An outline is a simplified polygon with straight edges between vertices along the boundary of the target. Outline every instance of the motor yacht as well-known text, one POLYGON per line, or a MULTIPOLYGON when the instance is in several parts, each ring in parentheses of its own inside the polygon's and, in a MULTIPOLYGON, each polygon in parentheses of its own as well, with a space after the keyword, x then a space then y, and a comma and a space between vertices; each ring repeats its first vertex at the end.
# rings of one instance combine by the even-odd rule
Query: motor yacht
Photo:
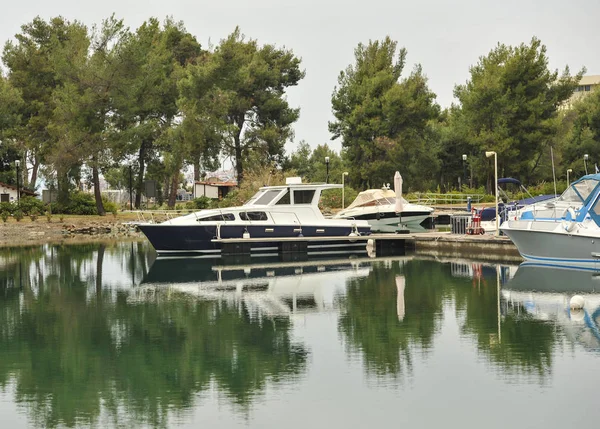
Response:
POLYGON ((212 255, 221 253, 222 239, 265 238, 264 242, 252 240, 251 253, 277 251, 277 241, 272 239, 291 237, 324 237, 323 241, 313 240, 308 243, 308 252, 348 250, 354 246, 360 246, 364 251, 365 243, 336 242, 327 242, 326 237, 334 237, 369 234, 372 228, 367 221, 350 219, 328 219, 324 217, 318 206, 322 191, 327 189, 342 188, 341 184, 303 184, 300 178, 286 178, 286 185, 262 187, 248 202, 241 206, 198 211, 159 223, 141 223, 137 225, 146 236, 159 254, 177 254, 194 253, 212 255))
POLYGON ((511 239, 517 247, 522 256, 527 260, 541 263, 583 267, 600 268, 600 175, 587 175, 572 184, 563 196, 574 195, 570 204, 566 198, 557 202, 551 207, 547 207, 548 213, 541 210, 529 210, 523 213, 517 219, 504 222, 500 227, 501 231, 511 239))
POLYGON ((373 232, 394 232, 398 230, 400 226, 404 226, 410 229, 421 229, 420 224, 429 217, 431 217, 434 210, 432 207, 410 203, 400 196, 403 208, 401 213, 395 211, 397 194, 387 185, 379 189, 370 189, 359 193, 355 200, 345 209, 337 213, 333 218, 340 219, 351 219, 367 221, 371 226, 373 232))

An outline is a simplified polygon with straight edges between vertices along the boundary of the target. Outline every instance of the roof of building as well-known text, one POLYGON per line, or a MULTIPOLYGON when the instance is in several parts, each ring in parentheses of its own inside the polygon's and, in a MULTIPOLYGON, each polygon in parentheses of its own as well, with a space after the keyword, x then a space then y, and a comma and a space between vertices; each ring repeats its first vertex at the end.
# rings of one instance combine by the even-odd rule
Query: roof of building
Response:
MULTIPOLYGON (((20 191, 21 194, 25 194, 33 196, 37 195, 37 193, 25 188, 21 188, 20 191)), ((17 187, 13 185, 7 184, 3 182, 0 182, 0 186, 12 189, 16 191, 17 189, 17 187)))
POLYGON ((196 181, 195 184, 206 185, 216 186, 221 187, 236 187, 238 183, 234 182, 222 182, 202 181, 196 181))
POLYGON ((579 85, 591 85, 600 84, 600 75, 590 75, 588 76, 583 76, 580 81, 579 85))

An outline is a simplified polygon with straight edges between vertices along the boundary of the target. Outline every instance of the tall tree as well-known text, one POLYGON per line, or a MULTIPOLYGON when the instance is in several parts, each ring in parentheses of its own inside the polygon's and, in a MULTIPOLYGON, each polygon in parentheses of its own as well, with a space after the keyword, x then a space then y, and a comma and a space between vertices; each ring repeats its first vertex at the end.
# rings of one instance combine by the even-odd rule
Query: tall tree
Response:
POLYGON ((112 95, 116 90, 123 90, 125 82, 125 61, 121 55, 121 47, 128 37, 128 31, 120 20, 112 17, 102 22, 101 29, 95 30, 90 39, 87 33, 82 33, 79 39, 73 38, 72 43, 67 45, 55 54, 55 67, 64 84, 55 91, 56 108, 50 125, 55 134, 58 144, 53 154, 53 160, 56 165, 67 166, 72 162, 84 162, 91 168, 96 207, 99 215, 105 214, 100 191, 100 168, 108 162, 110 146, 107 136, 111 130, 110 122, 113 115, 112 95))
POLYGON ((580 71, 577 75, 571 76, 567 66, 559 77, 558 71, 550 71, 545 47, 538 38, 533 38, 530 43, 513 47, 500 44, 470 69, 471 78, 466 84, 455 86, 455 95, 460 102, 464 120, 469 130, 470 145, 478 152, 492 150, 498 153, 499 170, 505 175, 515 175, 526 181, 533 179, 545 154, 550 151, 548 147, 557 131, 558 122, 556 120, 560 106, 570 97, 580 80, 584 70, 580 71))
POLYGON ((245 40, 238 27, 230 36, 221 42, 217 48, 201 62, 188 68, 187 76, 181 83, 182 96, 187 104, 209 109, 208 116, 218 119, 213 123, 220 125, 220 143, 225 153, 235 158, 236 170, 239 182, 243 181, 244 171, 244 161, 251 151, 267 162, 282 160, 284 143, 293 135, 292 124, 299 118, 299 110, 290 107, 285 97, 285 92, 288 87, 296 85, 304 76, 304 71, 300 70, 300 60, 290 50, 278 49, 272 45, 259 46, 256 40, 245 40))
POLYGON ((48 152, 52 142, 52 138, 49 134, 48 127, 54 108, 53 91, 62 85, 62 81, 57 75, 52 63, 53 52, 69 43, 72 37, 78 37, 84 26, 76 21, 70 22, 61 17, 52 18, 47 22, 37 16, 31 23, 26 24, 21 27, 21 32, 15 36, 16 41, 9 41, 5 44, 2 59, 8 70, 8 77, 13 87, 19 89, 24 102, 22 106, 21 114, 23 121, 23 126, 16 138, 27 161, 24 167, 31 166, 31 174, 28 179, 31 188, 35 188, 39 168, 48 152))
POLYGON ((14 138, 18 132, 21 121, 20 112, 23 101, 20 93, 17 89, 13 88, 9 81, 0 72, 0 181, 6 183, 12 184, 16 181, 16 177, 14 167, 14 161, 20 157, 20 152, 14 138))
POLYGON ((341 138, 345 154, 351 167, 350 181, 363 187, 391 180, 395 170, 401 169, 411 175, 418 172, 420 177, 433 178, 437 167, 435 160, 436 147, 432 144, 430 122, 439 116, 439 107, 434 103, 435 95, 427 86, 427 80, 418 64, 407 78, 401 80, 401 75, 404 70, 407 52, 404 48, 398 50, 396 42, 387 37, 382 41, 370 41, 368 45, 359 44, 355 51, 355 64, 347 67, 338 77, 338 85, 332 94, 332 108, 336 120, 328 125, 334 139, 341 138))
MULTIPOLYGON (((572 168, 574 172, 584 174, 584 169, 583 156, 588 153, 590 160, 590 165, 600 164, 600 91, 596 90, 573 105, 571 109, 565 111, 562 117, 563 126, 568 129, 565 146, 562 154, 565 165, 565 168, 572 168)), ((593 167, 587 171, 594 172, 593 167)))
POLYGON ((161 134, 170 128, 175 118, 179 115, 177 81, 180 69, 188 63, 194 61, 201 51, 199 43, 185 29, 182 23, 167 20, 162 27, 157 19, 152 18, 142 24, 122 50, 121 55, 129 60, 126 69, 130 77, 128 84, 123 90, 112 94, 116 109, 115 122, 119 131, 120 150, 114 155, 118 158, 136 157, 137 161, 136 199, 135 206, 140 208, 143 180, 147 165, 156 155, 155 142, 161 134))

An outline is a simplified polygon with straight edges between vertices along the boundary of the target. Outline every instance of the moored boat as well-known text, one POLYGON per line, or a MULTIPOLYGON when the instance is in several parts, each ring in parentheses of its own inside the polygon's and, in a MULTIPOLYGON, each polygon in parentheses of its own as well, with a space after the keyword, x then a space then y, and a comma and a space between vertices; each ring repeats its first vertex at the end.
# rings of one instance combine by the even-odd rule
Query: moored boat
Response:
POLYGON ((413 229, 419 229, 421 223, 426 219, 432 216, 434 209, 431 207, 410 203, 401 196, 397 196, 395 192, 388 187, 378 189, 370 189, 359 193, 355 200, 345 209, 336 214, 334 218, 341 219, 347 219, 364 220, 368 222, 374 232, 394 232, 398 230, 401 225, 413 229), (402 199, 402 212, 396 213, 396 198, 402 199))
POLYGON ((368 234, 372 230, 367 221, 340 219, 326 219, 319 209, 318 204, 322 191, 327 189, 342 188, 340 184, 302 184, 300 178, 287 178, 286 185, 262 187, 248 202, 241 206, 219 209, 203 210, 168 220, 159 224, 151 223, 138 224, 139 228, 146 236, 159 254, 184 254, 188 253, 212 255, 221 253, 222 240, 249 238, 266 240, 251 240, 252 252, 267 252, 277 250, 276 238, 301 237, 323 237, 323 240, 312 240, 309 245, 313 251, 326 251, 347 250, 355 245, 365 247, 363 243, 336 242, 331 244, 325 238, 368 234))
POLYGON ((530 210, 524 213, 516 220, 509 220, 503 223, 500 228, 514 243, 523 257, 528 260, 548 264, 600 268, 600 186, 599 175, 587 175, 575 182, 571 186, 565 193, 572 192, 578 197, 570 205, 564 200, 554 204, 553 210, 565 207, 563 213, 555 216, 535 210, 530 210))

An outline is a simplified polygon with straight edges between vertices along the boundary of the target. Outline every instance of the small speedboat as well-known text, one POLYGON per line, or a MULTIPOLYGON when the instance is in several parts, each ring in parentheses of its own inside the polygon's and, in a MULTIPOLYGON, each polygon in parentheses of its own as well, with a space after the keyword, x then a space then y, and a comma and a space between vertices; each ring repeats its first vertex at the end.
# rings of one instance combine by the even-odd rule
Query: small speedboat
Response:
POLYGON ((354 245, 364 250, 365 242, 327 241, 327 237, 353 236, 371 233, 371 227, 366 220, 326 219, 319 209, 318 205, 322 191, 326 189, 341 188, 342 184, 305 184, 297 177, 286 179, 286 185, 262 187, 248 202, 241 206, 218 209, 203 210, 158 223, 142 223, 137 226, 146 236, 159 254, 194 254, 217 255, 221 253, 223 240, 251 238, 251 254, 278 251, 278 238, 305 237, 323 237, 323 241, 312 239, 308 244, 308 252, 332 252, 351 249, 354 245))
POLYGON ((402 212, 396 213, 396 202, 397 194, 386 185, 380 189, 370 189, 359 193, 355 200, 345 209, 337 213, 333 218, 342 219, 348 219, 363 220, 368 222, 374 232, 393 232, 397 231, 400 225, 404 226, 410 229, 419 229, 422 222, 426 219, 432 216, 434 209, 431 207, 410 203, 400 196, 402 203, 402 212))
POLYGON ((514 243, 523 257, 527 260, 540 263, 573 266, 577 266, 600 269, 600 180, 600 175, 587 175, 573 183, 563 195, 573 192, 577 197, 576 201, 572 201, 570 206, 565 199, 554 203, 554 210, 561 204, 559 211, 565 210, 559 214, 549 212, 544 216, 540 215, 541 210, 529 210, 516 219, 504 222, 500 228, 514 243))

